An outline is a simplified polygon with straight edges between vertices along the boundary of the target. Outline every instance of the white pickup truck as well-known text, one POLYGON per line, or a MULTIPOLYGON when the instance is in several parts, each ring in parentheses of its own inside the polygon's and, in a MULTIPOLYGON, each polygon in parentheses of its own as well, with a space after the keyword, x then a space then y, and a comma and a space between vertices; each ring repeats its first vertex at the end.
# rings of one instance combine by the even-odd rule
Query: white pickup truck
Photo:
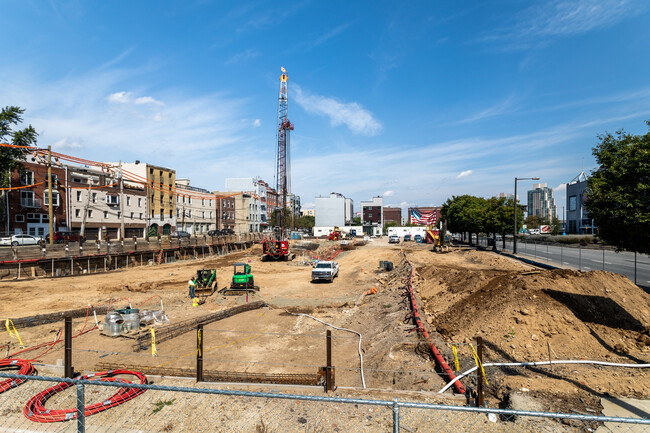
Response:
POLYGON ((313 269, 311 275, 311 282, 319 281, 323 280, 331 282, 337 277, 339 270, 339 266, 337 262, 327 261, 319 261, 313 269))

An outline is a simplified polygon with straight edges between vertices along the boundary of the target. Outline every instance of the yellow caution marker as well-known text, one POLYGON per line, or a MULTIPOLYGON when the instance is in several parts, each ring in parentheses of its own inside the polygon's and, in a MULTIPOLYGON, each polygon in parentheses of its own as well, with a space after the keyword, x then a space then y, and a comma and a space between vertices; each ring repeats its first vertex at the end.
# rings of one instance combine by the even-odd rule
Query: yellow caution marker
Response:
POLYGON ((452 345, 452 350, 454 358, 455 371, 459 371, 460 370, 459 365, 459 361, 457 349, 457 347, 454 343, 454 345, 452 345))
POLYGON ((157 352, 155 338, 155 330, 152 326, 151 331, 151 348, 152 356, 155 356, 157 352))
POLYGON ((469 343, 475 362, 478 368, 480 368, 482 372, 483 377, 485 380, 486 384, 489 384, 487 380, 483 366, 480 360, 476 351, 471 343, 469 343))
POLYGON ((13 322, 11 319, 6 319, 5 325, 8 333, 9 333, 11 339, 12 338, 17 338, 19 342, 21 348, 24 347, 23 343, 19 335, 18 331, 17 331, 13 322), (10 325, 11 323, 11 327, 10 329, 10 325))

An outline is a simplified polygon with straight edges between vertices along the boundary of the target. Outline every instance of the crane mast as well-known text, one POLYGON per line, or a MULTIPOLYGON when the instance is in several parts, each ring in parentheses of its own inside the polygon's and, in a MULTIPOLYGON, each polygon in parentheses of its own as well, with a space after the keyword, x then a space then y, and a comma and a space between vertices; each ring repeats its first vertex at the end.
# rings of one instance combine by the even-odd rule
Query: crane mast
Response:
POLYGON ((278 195, 278 201, 276 211, 276 220, 275 235, 277 241, 287 239, 288 218, 286 210, 288 204, 287 199, 291 200, 290 163, 290 131, 294 129, 294 125, 288 120, 288 99, 287 88, 288 76, 285 69, 282 66, 281 70, 278 109, 277 150, 276 173, 276 191, 278 195))

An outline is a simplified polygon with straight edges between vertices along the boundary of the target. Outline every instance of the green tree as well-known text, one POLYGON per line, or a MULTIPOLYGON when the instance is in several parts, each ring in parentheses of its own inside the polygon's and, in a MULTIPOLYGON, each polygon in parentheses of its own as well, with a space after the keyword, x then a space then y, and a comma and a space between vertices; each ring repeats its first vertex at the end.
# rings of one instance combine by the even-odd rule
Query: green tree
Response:
POLYGON ((463 195, 461 196, 453 196, 444 203, 441 210, 441 216, 442 220, 447 220, 447 229, 452 232, 461 233, 465 236, 465 233, 469 234, 469 239, 471 243, 473 233, 477 234, 485 230, 486 223, 485 214, 487 207, 486 199, 469 195, 463 195))
POLYGON ((362 225, 361 224, 361 217, 357 216, 353 216, 355 217, 352 217, 352 221, 351 225, 356 226, 362 225))
POLYGON ((560 221, 557 216, 554 216, 551 221, 550 226, 552 236, 553 235, 559 235, 562 229, 562 225, 560 221))
MULTIPOLYGON (((514 204, 512 199, 509 199, 493 197, 486 201, 487 207, 487 211, 485 214, 485 230, 493 234, 494 244, 494 249, 496 249, 496 240, 494 235, 498 234, 502 235, 502 249, 505 249, 505 236, 513 230, 514 220, 514 204)), ((523 219, 523 212, 518 212, 517 216, 518 222, 518 226, 521 226, 523 219)))
POLYGON ((546 223, 546 218, 535 215, 530 215, 525 218, 525 225, 526 223, 528 229, 535 229, 539 227, 541 225, 545 225, 546 223))
MULTIPOLYGON (((14 130, 14 127, 22 122, 22 115, 25 110, 14 106, 6 106, 0 110, 0 143, 12 144, 19 146, 35 146, 37 139, 37 133, 31 125, 22 129, 14 130)), ((0 147, 0 187, 8 187, 10 182, 11 174, 14 170, 23 170, 21 162, 24 158, 26 149, 6 147, 0 147)), ((5 195, 8 191, 0 191, 0 222, 5 223, 7 214, 5 195)))
POLYGON ((599 229, 599 237, 605 242, 616 246, 618 250, 624 249, 649 254, 650 250, 650 121, 647 121, 648 131, 645 135, 632 135, 622 130, 617 131, 615 136, 608 133, 597 136, 600 141, 593 149, 593 153, 599 166, 588 180, 586 206, 595 224, 599 229))
MULTIPOLYGON (((21 146, 35 146, 37 139, 37 133, 31 125, 21 130, 11 130, 14 126, 22 123, 22 115, 25 110, 14 106, 7 106, 0 110, 0 143, 6 143, 21 146)), ((0 184, 3 188, 8 186, 11 172, 22 167, 21 162, 25 154, 25 150, 20 148, 0 147, 0 184)))

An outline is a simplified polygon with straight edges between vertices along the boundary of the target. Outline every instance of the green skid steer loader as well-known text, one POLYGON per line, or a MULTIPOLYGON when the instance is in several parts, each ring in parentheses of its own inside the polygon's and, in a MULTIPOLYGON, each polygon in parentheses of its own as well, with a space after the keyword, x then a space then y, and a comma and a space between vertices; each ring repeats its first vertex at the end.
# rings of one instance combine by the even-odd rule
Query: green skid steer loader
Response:
POLYGON ((250 292, 253 293, 260 290, 259 286, 254 286, 254 279, 251 270, 251 265, 244 263, 234 263, 234 273, 230 287, 227 287, 221 290, 221 293, 225 295, 237 295, 250 292))

